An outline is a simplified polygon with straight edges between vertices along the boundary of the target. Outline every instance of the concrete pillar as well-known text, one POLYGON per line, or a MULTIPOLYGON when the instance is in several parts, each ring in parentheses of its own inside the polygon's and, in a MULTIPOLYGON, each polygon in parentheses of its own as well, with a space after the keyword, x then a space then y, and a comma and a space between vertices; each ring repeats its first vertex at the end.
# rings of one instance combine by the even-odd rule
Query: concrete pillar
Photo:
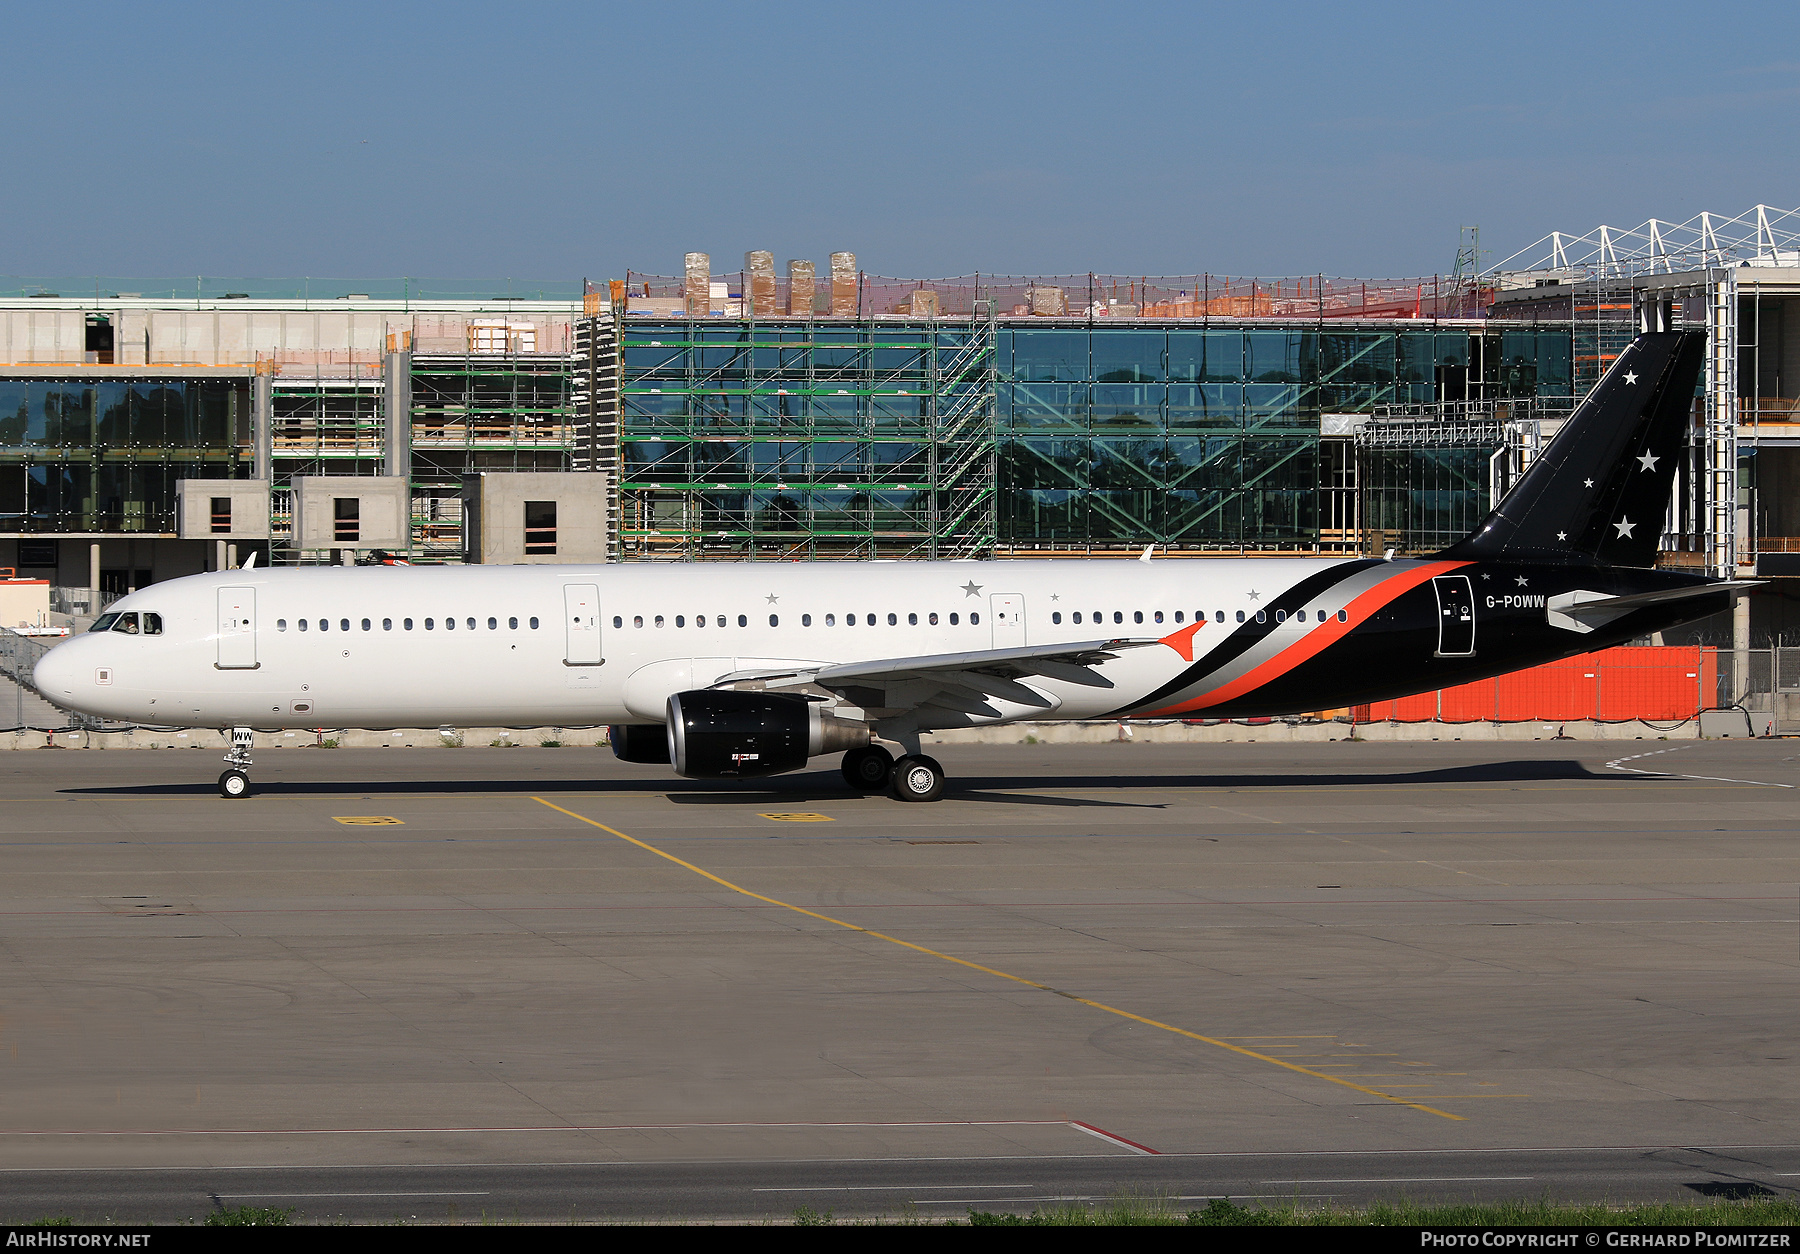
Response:
POLYGON ((227 545, 225 540, 217 540, 215 546, 213 570, 218 571, 228 569, 227 562, 227 545))
POLYGON ((234 543, 229 543, 226 547, 226 569, 236 569, 238 566, 238 546, 234 543))
POLYGON ((251 446, 253 450, 253 477, 259 480, 267 480, 271 477, 272 455, 272 376, 258 373, 253 380, 251 411, 251 446))
POLYGON ((398 351, 386 354, 383 366, 384 475, 410 479, 412 454, 411 433, 411 353, 398 351))
POLYGON ((1746 595, 1740 595, 1735 600, 1733 611, 1733 657, 1732 692, 1734 701, 1743 701, 1750 691, 1750 598, 1746 595))

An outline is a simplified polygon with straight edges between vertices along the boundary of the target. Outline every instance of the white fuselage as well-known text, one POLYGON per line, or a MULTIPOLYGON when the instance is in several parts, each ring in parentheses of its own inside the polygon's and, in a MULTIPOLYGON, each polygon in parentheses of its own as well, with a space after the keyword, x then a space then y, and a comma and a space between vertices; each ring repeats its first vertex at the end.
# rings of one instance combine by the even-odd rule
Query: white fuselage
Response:
MULTIPOLYGON (((730 672, 824 663, 837 664, 1120 637, 1156 639, 1183 631, 1203 615, 1207 626, 1183 638, 1197 660, 1282 591, 1341 562, 1306 559, 1208 561, 690 564, 686 565, 343 567, 233 570, 162 582, 117 601, 112 611, 160 615, 160 635, 86 632, 53 649, 38 666, 37 685, 52 700, 87 714, 164 725, 266 728, 579 725, 661 722, 669 695, 711 684, 730 672)), ((987 723, 1017 717, 1086 718, 1117 710, 1181 673, 1189 664, 1179 646, 1128 649, 1102 665, 1111 689, 1034 678, 1053 708, 1005 707, 987 723)), ((1342 608, 1347 593, 1334 586, 1280 628, 1296 641, 1342 608)))

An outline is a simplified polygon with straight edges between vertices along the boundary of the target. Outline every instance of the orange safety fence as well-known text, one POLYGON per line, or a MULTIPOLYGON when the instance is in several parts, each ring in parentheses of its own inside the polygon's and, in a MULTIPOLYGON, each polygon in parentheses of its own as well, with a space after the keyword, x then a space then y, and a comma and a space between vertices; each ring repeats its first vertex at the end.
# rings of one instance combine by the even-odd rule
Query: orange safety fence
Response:
POLYGON ((1714 705, 1717 688, 1717 652, 1700 646, 1631 646, 1603 650, 1480 681, 1394 700, 1354 707, 1355 722, 1471 722, 1685 720, 1714 705))

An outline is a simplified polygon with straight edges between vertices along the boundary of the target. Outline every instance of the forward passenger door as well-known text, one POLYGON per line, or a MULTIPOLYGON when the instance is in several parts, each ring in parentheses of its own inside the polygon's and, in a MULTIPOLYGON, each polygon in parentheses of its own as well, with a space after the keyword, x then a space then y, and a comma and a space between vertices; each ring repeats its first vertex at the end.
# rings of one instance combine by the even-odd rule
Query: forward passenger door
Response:
POLYGON ((217 590, 217 660, 215 664, 218 669, 254 669, 258 667, 255 628, 255 589, 248 587, 224 587, 217 590))

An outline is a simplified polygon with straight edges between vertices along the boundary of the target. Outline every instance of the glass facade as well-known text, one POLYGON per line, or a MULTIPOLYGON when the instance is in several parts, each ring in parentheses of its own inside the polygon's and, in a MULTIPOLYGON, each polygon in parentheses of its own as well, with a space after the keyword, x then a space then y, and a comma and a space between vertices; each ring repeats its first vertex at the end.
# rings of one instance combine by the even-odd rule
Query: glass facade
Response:
POLYGON ((173 532, 176 481, 181 479, 243 477, 249 475, 250 382, 248 378, 0 379, 0 532, 173 532))
MULTIPOLYGON (((1006 322, 983 326, 874 322, 833 326, 632 320, 623 327, 621 383, 621 527, 624 555, 809 555, 916 556, 982 549, 1117 548, 1152 543, 1199 549, 1308 550, 1355 539, 1322 502, 1343 478, 1321 445, 1321 414, 1370 412, 1375 407, 1571 396, 1572 341, 1568 324, 1427 326, 1081 325, 1006 322), (986 489, 953 493, 985 474, 986 489)), ((1383 465, 1383 517, 1399 498, 1419 516, 1404 530, 1424 534, 1478 519, 1486 508, 1485 450, 1430 450, 1418 474, 1383 465)))
MULTIPOLYGON (((998 334, 999 539, 1006 547, 1125 546, 1154 542, 1193 548, 1312 549, 1333 526, 1320 510, 1330 471, 1321 461, 1320 415, 1435 402, 1567 397, 1571 394, 1571 339, 1567 324, 1518 329, 1324 329, 1098 326, 1078 329, 1007 326, 998 334)), ((1437 485, 1408 504, 1436 519, 1478 519, 1487 509, 1485 459, 1491 450, 1455 450, 1482 463, 1481 472, 1423 475, 1437 485)), ((1438 524, 1421 519, 1408 530, 1435 531, 1438 524)))
POLYGON ((877 324, 793 325, 655 323, 634 320, 623 329, 620 427, 621 545, 624 555, 944 556, 943 543, 992 541, 993 357, 991 328, 877 324))

